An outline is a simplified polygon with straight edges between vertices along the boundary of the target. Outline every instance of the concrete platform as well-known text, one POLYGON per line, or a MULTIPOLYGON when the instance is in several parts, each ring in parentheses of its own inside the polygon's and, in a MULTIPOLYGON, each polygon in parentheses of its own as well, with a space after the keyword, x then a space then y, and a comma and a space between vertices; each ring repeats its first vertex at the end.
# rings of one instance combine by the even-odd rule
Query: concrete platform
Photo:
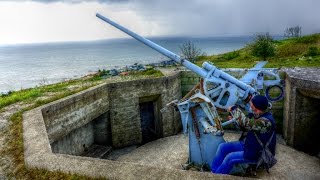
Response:
MULTIPOLYGON (((151 142, 133 150, 130 152, 118 157, 116 160, 118 161, 125 162, 138 163, 142 165, 152 166, 162 168, 177 169, 181 169, 180 164, 187 162, 188 158, 188 137, 181 134, 169 137, 161 139, 151 142)), ((278 142, 276 152, 276 156, 278 163, 270 170, 270 174, 264 171, 258 172, 257 178, 268 179, 320 179, 320 160, 317 158, 296 150, 288 146, 284 145, 284 141, 278 136, 278 142)), ((236 141, 239 137, 239 133, 235 132, 227 132, 224 136, 227 141, 236 141)))

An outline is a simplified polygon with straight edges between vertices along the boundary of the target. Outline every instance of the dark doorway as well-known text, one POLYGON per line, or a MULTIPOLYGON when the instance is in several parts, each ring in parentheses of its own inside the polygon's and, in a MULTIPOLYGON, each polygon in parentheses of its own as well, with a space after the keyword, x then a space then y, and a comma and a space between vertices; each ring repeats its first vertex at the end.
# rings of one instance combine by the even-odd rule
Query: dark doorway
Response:
POLYGON ((159 115, 160 115, 159 111, 160 107, 160 100, 159 95, 155 96, 151 96, 140 98, 140 102, 139 104, 140 110, 141 126, 142 142, 140 143, 144 144, 148 142, 153 141, 161 137, 162 137, 162 131, 160 119, 159 115))
POLYGON ((140 103, 140 112, 141 122, 142 140, 142 144, 155 140, 157 138, 155 130, 154 113, 153 101, 149 102, 140 103))
POLYGON ((294 147, 311 155, 316 156, 320 153, 320 146, 319 142, 320 132, 319 130, 320 126, 320 114, 319 109, 320 103, 319 92, 309 91, 311 90, 298 89, 296 99, 296 115, 294 131, 294 147))

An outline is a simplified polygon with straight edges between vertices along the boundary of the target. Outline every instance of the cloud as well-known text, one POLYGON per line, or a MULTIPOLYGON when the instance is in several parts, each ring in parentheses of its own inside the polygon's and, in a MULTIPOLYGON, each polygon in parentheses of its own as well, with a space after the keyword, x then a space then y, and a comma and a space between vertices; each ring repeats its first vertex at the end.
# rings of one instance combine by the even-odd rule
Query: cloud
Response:
POLYGON ((199 1, 195 0, 186 1, 180 0, 173 1, 169 0, 163 0, 159 1, 151 0, 149 1, 130 1, 132 8, 140 15, 150 21, 155 21, 166 26, 168 32, 172 32, 178 34, 206 36, 208 35, 227 34, 250 34, 262 32, 269 32, 275 34, 282 34, 285 28, 298 25, 302 26, 303 33, 308 34, 320 31, 320 12, 318 9, 320 6, 320 1, 316 0, 266 0, 262 1, 252 0, 203 0, 199 1))
POLYGON ((0 31, 0 44, 30 43, 43 42, 72 41, 82 41, 124 37, 128 37, 117 29, 113 28, 95 17, 96 12, 100 12, 109 17, 121 23, 129 28, 134 29, 139 33, 149 35, 153 23, 144 21, 137 13, 133 11, 126 5, 112 4, 102 5, 97 2, 87 2, 72 4, 59 2, 53 3, 44 3, 32 2, 0 2, 0 22, 1 26, 0 31))
POLYGON ((0 1, 0 43, 42 42, 51 41, 73 41, 90 40, 110 38, 127 37, 125 34, 101 21, 95 17, 95 13, 99 13, 144 36, 204 36, 231 35, 252 35, 257 33, 266 32, 273 34, 283 34, 285 28, 298 25, 302 27, 302 33, 305 34, 320 32, 320 12, 318 9, 320 6, 320 0, 259 0, 174 0, 86 0, 46 0, 21 1, 0 1))
MULTIPOLYGON (((30 1, 44 3, 54 3, 58 2, 74 4, 75 3, 91 2, 108 3, 124 3, 130 1, 128 0, 23 0, 26 2, 30 1)), ((22 2, 21 0, 14 0, 12 1, 17 1, 22 2)))
POLYGON ((223 34, 251 34, 261 32, 269 32, 275 34, 282 34, 285 28, 298 25, 302 26, 302 32, 306 34, 312 33, 320 31, 320 16, 320 12, 318 9, 320 6, 320 0, 265 0, 261 1, 253 0, 189 0, 125 0, 32 0, 30 1, 45 3, 69 3, 73 4, 88 3, 99 3, 103 6, 116 4, 125 6, 129 10, 134 12, 141 17, 147 22, 151 22, 157 26, 161 26, 164 34, 197 35, 201 36, 223 34))

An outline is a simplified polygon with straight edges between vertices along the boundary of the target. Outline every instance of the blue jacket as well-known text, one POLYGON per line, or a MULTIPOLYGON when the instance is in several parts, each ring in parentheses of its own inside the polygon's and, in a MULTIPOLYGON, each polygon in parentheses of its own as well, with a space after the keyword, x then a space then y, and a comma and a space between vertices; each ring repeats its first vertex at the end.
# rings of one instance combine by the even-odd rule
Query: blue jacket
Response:
MULTIPOLYGON (((251 131, 248 131, 247 135, 244 141, 244 158, 250 160, 257 161, 259 157, 259 153, 261 149, 262 149, 255 136, 253 130, 249 130, 251 131)), ((267 119, 272 123, 272 127, 268 132, 264 133, 260 133, 256 132, 257 136, 259 137, 263 144, 266 144, 272 135, 273 131, 275 133, 275 129, 276 129, 275 122, 275 121, 271 113, 267 112, 262 115, 259 117, 263 117, 267 119)), ((268 147, 273 155, 275 155, 276 138, 276 134, 275 134, 274 135, 268 147)))

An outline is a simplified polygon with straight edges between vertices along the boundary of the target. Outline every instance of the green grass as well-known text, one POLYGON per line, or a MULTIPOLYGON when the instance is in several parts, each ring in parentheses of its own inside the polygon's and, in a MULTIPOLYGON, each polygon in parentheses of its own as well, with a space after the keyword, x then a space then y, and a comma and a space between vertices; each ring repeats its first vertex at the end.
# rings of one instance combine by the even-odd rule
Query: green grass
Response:
POLYGON ((306 36, 298 37, 299 38, 295 38, 292 40, 298 43, 311 44, 319 43, 320 36, 319 32, 318 34, 314 34, 306 36))
MULTIPOLYGON (((267 59, 270 62, 265 66, 270 68, 293 67, 320 67, 320 34, 315 34, 296 38, 292 38, 278 41, 274 41, 276 48, 276 53, 274 57, 267 59)), ((216 67, 223 68, 249 68, 253 66, 256 62, 262 59, 252 56, 248 47, 245 47, 239 50, 218 55, 208 56, 200 56, 196 62, 196 64, 200 66, 204 61, 208 61, 214 63, 216 67)))
POLYGON ((35 89, 31 89, 23 90, 15 92, 10 93, 7 95, 1 95, 0 98, 0 109, 11 104, 21 101, 27 100, 33 98, 38 97, 42 95, 42 91, 40 89, 36 88, 35 89))
POLYGON ((46 94, 51 93, 62 92, 69 95, 68 92, 71 91, 67 88, 74 85, 78 85, 80 87, 87 88, 87 85, 84 84, 87 82, 91 82, 93 85, 101 80, 101 76, 93 76, 93 77, 82 79, 71 80, 43 86, 16 91, 10 92, 6 94, 1 94, 0 97, 0 110, 5 107, 12 104, 19 102, 30 102, 34 101, 37 97, 40 97, 46 94))
POLYGON ((130 72, 129 74, 132 76, 136 76, 140 77, 138 76, 145 77, 143 76, 154 77, 159 77, 163 76, 162 72, 158 70, 151 68, 152 69, 148 69, 143 71, 138 71, 130 72))
POLYGON ((229 60, 234 59, 240 56, 240 52, 238 51, 232 51, 232 52, 224 54, 223 57, 223 59, 229 60))

